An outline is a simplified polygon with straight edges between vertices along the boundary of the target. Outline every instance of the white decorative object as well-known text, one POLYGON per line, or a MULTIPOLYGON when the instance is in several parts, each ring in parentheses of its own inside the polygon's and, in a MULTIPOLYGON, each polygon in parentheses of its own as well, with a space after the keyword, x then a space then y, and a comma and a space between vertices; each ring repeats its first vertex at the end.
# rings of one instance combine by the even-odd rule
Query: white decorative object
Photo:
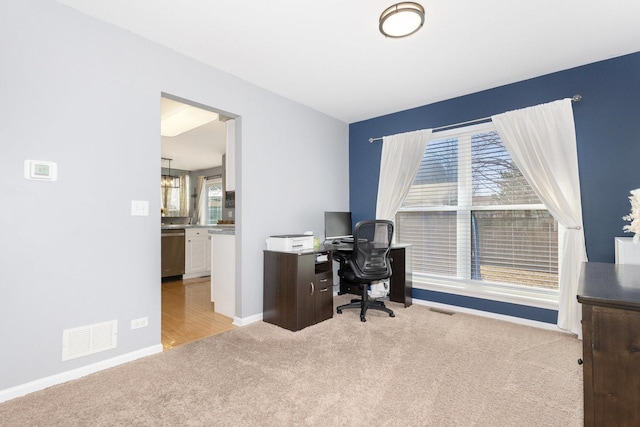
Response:
POLYGON ((631 232, 635 233, 633 241, 636 245, 640 240, 640 188, 637 189, 632 190, 629 198, 631 205, 631 213, 627 215, 622 218, 626 221, 630 221, 631 223, 623 227, 624 232, 631 232))
POLYGON ((631 264, 640 265, 640 245, 634 243, 632 237, 614 237, 615 249, 615 264, 631 264))

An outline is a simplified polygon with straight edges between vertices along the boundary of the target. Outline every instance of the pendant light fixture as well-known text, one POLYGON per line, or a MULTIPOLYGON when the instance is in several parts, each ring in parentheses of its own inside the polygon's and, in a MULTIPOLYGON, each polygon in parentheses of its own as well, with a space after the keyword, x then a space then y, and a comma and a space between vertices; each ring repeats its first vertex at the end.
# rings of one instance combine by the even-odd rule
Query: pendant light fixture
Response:
POLYGON ((418 31, 423 26, 425 17, 425 10, 420 4, 413 2, 401 2, 387 8, 381 15, 379 21, 379 30, 385 37, 394 38, 400 38, 408 36, 418 31))
POLYGON ((162 175, 162 187, 176 188, 180 188, 180 177, 171 175, 171 163, 172 159, 168 158, 162 158, 162 160, 167 161, 169 162, 168 173, 168 175, 162 175))

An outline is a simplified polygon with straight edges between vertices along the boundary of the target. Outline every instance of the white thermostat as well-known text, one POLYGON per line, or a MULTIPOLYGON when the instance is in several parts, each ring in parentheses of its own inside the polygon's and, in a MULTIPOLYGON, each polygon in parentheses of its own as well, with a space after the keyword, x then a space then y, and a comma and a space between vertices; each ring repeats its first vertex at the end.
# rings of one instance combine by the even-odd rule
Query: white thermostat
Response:
POLYGON ((57 164, 54 162, 34 160, 25 160, 24 167, 24 175, 26 179, 36 180, 55 181, 57 180, 57 164))

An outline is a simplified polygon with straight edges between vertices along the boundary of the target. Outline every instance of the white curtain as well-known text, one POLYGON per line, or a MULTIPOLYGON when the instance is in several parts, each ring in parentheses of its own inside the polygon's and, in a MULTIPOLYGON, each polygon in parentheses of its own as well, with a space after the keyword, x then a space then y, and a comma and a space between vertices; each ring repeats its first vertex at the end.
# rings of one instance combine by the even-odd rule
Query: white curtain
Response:
POLYGON ((182 174, 178 176, 173 176, 179 180, 179 186, 176 187, 172 186, 173 180, 161 178, 161 201, 162 213, 164 216, 175 217, 189 217, 189 178, 188 174, 182 174))
POLYGON ((189 187, 190 183, 188 174, 181 174, 180 177, 179 200, 180 200, 179 209, 179 216, 184 217, 189 217, 189 187))
POLYGON ((383 137, 383 141, 377 198, 376 219, 394 220, 395 215, 411 186, 419 167, 432 131, 431 129, 426 129, 383 137))
POLYGON ((206 211, 206 207, 207 195, 205 194, 206 182, 206 176, 199 176, 198 179, 196 194, 197 194, 196 203, 194 209, 195 223, 199 225, 206 225, 207 218, 206 211))
POLYGON ((575 130, 571 100, 564 99, 550 103, 504 113, 491 117, 496 129, 515 163, 552 215, 567 229, 559 250, 561 261, 559 280, 559 302, 558 327, 576 334, 581 338, 581 312, 576 297, 581 263, 587 260, 583 228, 575 130))

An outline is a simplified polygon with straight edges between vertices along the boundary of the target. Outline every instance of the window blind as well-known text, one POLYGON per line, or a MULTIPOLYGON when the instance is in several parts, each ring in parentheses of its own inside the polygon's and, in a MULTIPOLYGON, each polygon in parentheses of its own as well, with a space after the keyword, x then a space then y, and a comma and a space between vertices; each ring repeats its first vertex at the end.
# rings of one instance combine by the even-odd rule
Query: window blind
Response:
POLYGON ((511 285, 557 289, 558 257, 558 226, 516 166, 492 125, 448 131, 446 136, 429 142, 422 159, 419 171, 396 217, 397 241, 413 245, 413 268, 415 273, 511 285))

